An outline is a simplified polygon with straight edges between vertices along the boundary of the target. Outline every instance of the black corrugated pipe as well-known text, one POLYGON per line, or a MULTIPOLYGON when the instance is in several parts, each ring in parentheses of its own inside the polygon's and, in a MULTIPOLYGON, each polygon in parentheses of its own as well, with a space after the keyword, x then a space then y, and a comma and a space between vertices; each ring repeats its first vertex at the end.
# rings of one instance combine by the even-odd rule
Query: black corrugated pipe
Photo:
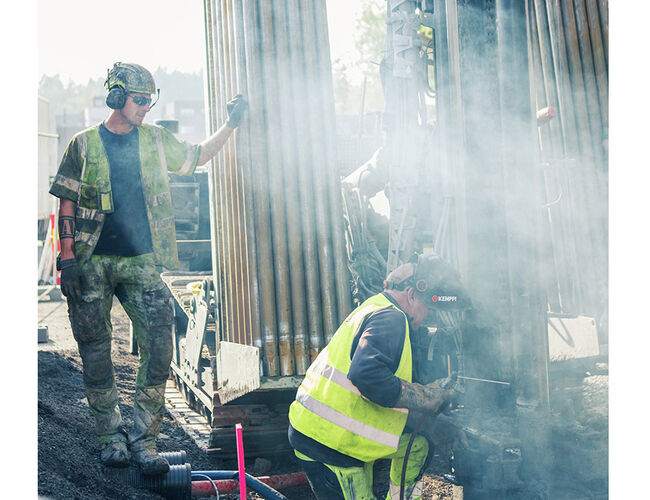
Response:
POLYGON ((191 497, 192 481, 191 474, 191 466, 188 462, 180 465, 170 465, 170 469, 166 474, 156 475, 143 475, 138 470, 133 468, 125 469, 116 473, 125 482, 133 487, 145 489, 155 492, 168 499, 173 500, 189 500, 191 497))

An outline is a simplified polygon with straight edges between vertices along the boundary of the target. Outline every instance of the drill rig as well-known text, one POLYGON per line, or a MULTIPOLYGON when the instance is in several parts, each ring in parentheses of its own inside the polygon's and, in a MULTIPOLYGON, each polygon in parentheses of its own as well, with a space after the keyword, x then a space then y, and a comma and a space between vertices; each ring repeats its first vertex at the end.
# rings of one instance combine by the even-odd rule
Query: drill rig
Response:
MULTIPOLYGON (((349 263, 357 303, 382 289, 382 275, 409 260, 414 251, 435 251, 458 268, 477 306, 467 313, 440 312, 429 332, 417 336, 416 374, 424 384, 457 371, 462 398, 454 413, 463 424, 471 446, 454 457, 457 478, 464 484, 467 498, 548 498, 554 451, 575 454, 570 448, 558 446, 551 438, 558 380, 552 376, 561 363, 606 355, 607 332, 606 293, 596 291, 607 289, 607 136, 606 3, 535 1, 417 1, 387 0, 385 57, 380 65, 385 99, 384 144, 368 162, 343 180, 349 263), (390 204, 387 233, 381 230, 369 199, 382 189, 390 204)), ((608 474, 602 460, 597 467, 601 479, 608 474)))
POLYGON ((287 409, 306 369, 356 302, 380 291, 386 274, 417 252, 434 250, 458 269, 477 306, 470 313, 439 313, 435 327, 418 337, 416 368, 423 383, 456 371, 464 395, 455 411, 468 433, 470 449, 454 457, 455 472, 470 497, 504 498, 515 493, 527 498, 547 497, 551 463, 549 430, 553 408, 552 361, 602 356, 607 339, 606 298, 607 250, 607 10, 605 0, 498 0, 388 0, 386 4, 386 49, 381 66, 385 103, 383 116, 384 144, 369 161, 344 179, 337 166, 335 118, 325 1, 319 0, 205 0, 208 123, 210 132, 226 119, 225 100, 238 93, 246 95, 250 108, 236 135, 209 167, 201 186, 210 222, 210 239, 182 245, 210 245, 211 266, 163 275, 174 295, 176 318, 173 376, 182 393, 212 427, 208 449, 225 453, 235 423, 242 422, 247 435, 247 456, 268 453, 286 443, 287 409), (382 190, 390 202, 386 228, 373 234, 368 199, 382 190))

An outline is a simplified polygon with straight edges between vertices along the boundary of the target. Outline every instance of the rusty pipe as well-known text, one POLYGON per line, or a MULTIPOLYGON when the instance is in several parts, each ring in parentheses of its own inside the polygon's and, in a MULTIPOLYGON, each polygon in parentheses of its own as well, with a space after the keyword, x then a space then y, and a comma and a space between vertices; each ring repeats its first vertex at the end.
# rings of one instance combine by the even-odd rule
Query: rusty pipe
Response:
POLYGON ((336 152, 336 133, 334 95, 331 74, 331 64, 327 20, 326 2, 318 1, 314 3, 315 8, 314 12, 315 18, 319 21, 316 25, 316 36, 319 49, 319 63, 320 79, 322 83, 320 103, 325 126, 325 149, 327 156, 327 176, 334 266, 338 321, 342 322, 351 310, 350 274, 347 264, 347 253, 345 248, 344 229, 344 222, 342 206, 341 183, 336 152))
POLYGON ((576 26, 583 69, 583 76, 585 80, 587 96, 589 100, 589 106, 590 110, 597 111, 599 119, 603 127, 607 126, 603 118, 605 111, 603 108, 602 101, 596 75, 597 71, 591 44, 588 19, 584 0, 572 0, 574 8, 576 26))
MULTIPOLYGON (((300 204, 301 224, 304 250, 305 276, 306 281, 305 285, 308 319, 309 351, 309 360, 313 361, 323 347, 323 316, 321 306, 317 246, 315 228, 315 210, 313 198, 309 195, 313 190, 312 186, 313 178, 311 168, 311 154, 310 141, 298 140, 297 145, 298 167, 297 176, 300 193, 300 204)), ((294 118, 296 132, 301 131, 301 136, 310 137, 311 121, 303 111, 308 108, 310 98, 305 83, 306 79, 300 16, 299 11, 298 0, 288 0, 287 7, 287 17, 289 45, 291 52, 291 70, 294 77, 291 91, 295 97, 294 118)), ((296 368, 300 375, 300 366, 296 368)))
POLYGON ((260 38, 263 76, 265 83, 264 103, 267 116, 266 138, 268 153, 268 175, 269 181, 272 228, 273 259, 276 290, 276 304, 278 323, 278 340, 281 375, 291 375, 294 371, 294 362, 292 340, 291 310, 287 237, 287 228, 283 198, 283 180, 282 164, 285 160, 281 146, 281 126, 280 117, 282 113, 279 100, 279 85, 275 55, 275 44, 273 22, 273 4, 262 1, 260 5, 260 38))
MULTIPOLYGON (((574 208, 574 213, 581 217, 580 227, 584 230, 589 227, 590 237, 593 237, 593 212, 589 209, 588 200, 598 200, 598 190, 597 181, 599 166, 601 159, 597 153, 597 137, 602 137, 602 129, 598 111, 594 112, 588 104, 589 92, 587 85, 587 75, 583 76, 583 71, 575 17, 573 6, 573 0, 566 0, 562 5, 564 23, 570 72, 573 85, 574 97, 578 122, 583 125, 579 129, 584 161, 582 163, 575 185, 578 199, 574 208)), ((589 238, 582 236, 580 240, 582 248, 578 249, 576 268, 583 271, 577 280, 594 283, 593 269, 591 268, 593 261, 592 251, 593 243, 589 243, 589 238)), ((583 311, 585 302, 592 302, 594 298, 585 298, 585 293, 590 296, 594 286, 576 286, 580 307, 583 311)), ((590 96, 595 99, 596 95, 590 96)))
POLYGON ((570 156, 576 155, 578 151, 578 145, 572 95, 571 92, 565 42, 560 10, 557 0, 537 0, 540 5, 543 1, 546 5, 546 12, 548 24, 550 42, 557 90, 559 114, 562 125, 562 129, 564 133, 567 152, 570 156))
MULTIPOLYGON (((543 0, 533 0, 537 35, 539 44, 539 50, 546 97, 546 102, 550 105, 555 105, 558 101, 552 57, 547 19, 543 0)), ((556 147, 555 154, 560 156, 566 148, 560 130, 560 124, 554 121, 549 124, 549 132, 556 147)))
MULTIPOLYGON (((205 86, 207 91, 209 120, 208 131, 210 134, 214 131, 218 121, 218 111, 216 107, 216 99, 213 91, 216 87, 214 81, 214 76, 216 73, 216 60, 214 36, 215 28, 213 5, 212 0, 204 0, 204 13, 206 40, 206 66, 208 70, 206 75, 207 81, 205 86)), ((217 171, 218 157, 209 162, 208 168, 208 186, 210 228, 213 234, 218 234, 218 214, 216 209, 217 203, 216 195, 217 187, 217 171)), ((219 251, 217 238, 212 237, 211 240, 211 260, 213 272, 213 281, 217 297, 221 296, 221 284, 217 277, 216 269, 219 269, 219 251)), ((218 325, 221 329, 221 320, 218 325)))
POLYGON ((606 130, 608 125, 608 71, 601 33, 599 14, 596 0, 585 0, 590 36, 598 89, 598 93, 601 110, 601 118, 606 130))
MULTIPOLYGON (((225 154, 229 145, 226 144, 219 154, 219 163, 217 173, 218 183, 217 200, 220 224, 219 230, 220 250, 220 266, 217 275, 222 287, 221 316, 224 339, 235 341, 231 336, 233 331, 232 296, 229 275, 229 229, 227 197, 228 189, 224 175, 227 164, 225 154)), ((223 42, 223 18, 221 2, 216 4, 215 26, 217 55, 219 66, 217 81, 217 108, 219 112, 219 122, 216 127, 225 119, 225 111, 223 106, 224 84, 224 76, 228 69, 224 55, 223 42)))
MULTIPOLYGON (((216 242, 217 255, 216 256, 217 266, 213 268, 215 287, 220 296, 220 315, 219 320, 223 338, 228 339, 232 330, 231 317, 229 310, 230 303, 229 282, 222 274, 227 270, 227 248, 225 235, 227 230, 227 218, 225 209, 224 194, 225 189, 222 173, 225 167, 224 152, 220 152, 212 162, 214 183, 214 208, 216 225, 212 229, 217 233, 216 242)), ((213 96, 216 113, 216 119, 212 126, 215 132, 224 119, 224 110, 219 97, 223 95, 222 86, 222 75, 226 71, 221 46, 221 18, 220 7, 213 2, 213 26, 215 58, 215 74, 220 76, 214 82, 215 95, 213 96)))
POLYGON ((608 61, 608 0, 598 0, 598 9, 600 17, 601 29, 604 51, 604 55, 607 63, 608 61))
POLYGON ((589 91, 586 80, 583 77, 583 71, 575 17, 573 6, 573 0, 565 0, 560 3, 562 10, 570 74, 572 83, 577 119, 578 123, 582 125, 579 129, 582 133, 589 136, 589 143, 586 136, 581 139, 581 146, 583 150, 590 150, 595 162, 595 137, 602 137, 602 129, 599 117, 594 120, 594 110, 590 109, 587 98, 589 91))
MULTIPOLYGON (((237 166, 241 171, 243 182, 242 190, 243 202, 243 218, 245 235, 244 244, 245 257, 243 271, 243 280, 246 296, 244 300, 244 308, 248 319, 247 332, 247 339, 251 345, 262 348, 262 343, 260 329, 260 300, 257 276, 256 250, 255 243, 256 239, 254 222, 251 185, 253 181, 254 172, 251 167, 250 156, 250 129, 247 125, 247 117, 245 117, 242 124, 239 128, 237 157, 237 166)), ((234 2, 233 11, 236 38, 235 43, 237 88, 247 97, 248 91, 246 77, 246 61, 243 22, 243 10, 241 2, 234 2)))
POLYGON ((243 20, 246 63, 246 73, 249 107, 248 117, 252 141, 250 145, 251 167, 255 172, 252 187, 256 239, 258 282, 261 299, 260 317, 261 321, 261 337, 264 345, 263 362, 263 374, 269 376, 276 376, 280 374, 277 341, 277 325, 275 305, 275 283, 273 271, 273 258, 271 244, 271 223, 268 188, 267 157, 262 139, 266 128, 264 106, 264 93, 257 21, 257 0, 243 0, 243 20))
POLYGON ((285 0, 274 1, 273 18, 274 18, 278 81, 283 83, 277 87, 280 108, 279 119, 281 145, 283 152, 282 170, 284 178, 284 193, 283 198, 285 206, 290 276, 290 285, 293 324, 292 333, 292 345, 295 358, 295 373, 304 374, 309 366, 307 336, 307 310, 304 286, 305 278, 303 259, 303 246, 301 228, 300 197, 309 196, 309 192, 301 192, 298 188, 298 177, 299 166, 297 156, 297 144, 300 140, 293 113, 296 109, 294 78, 296 77, 291 70, 291 55, 288 37, 289 26, 285 0))
MULTIPOLYGON (((607 276, 607 211, 605 203, 600 203, 599 200, 607 200, 607 159, 601 143, 607 135, 607 85, 601 80, 606 79, 604 64, 596 62, 596 55, 592 48, 589 21, 586 10, 584 0, 574 0, 576 24, 587 97, 590 115, 594 111, 596 120, 600 119, 602 126, 602 136, 595 138, 596 146, 596 156, 598 160, 598 188, 597 199, 591 200, 597 204, 597 212, 590 217, 594 250, 594 260, 596 268, 594 280, 594 286, 590 288, 593 297, 587 314, 596 314, 598 299, 595 295, 596 290, 602 288, 598 276, 607 276)), ((602 49, 600 53, 602 58, 602 49)))
MULTIPOLYGON (((545 106, 548 107, 556 104, 547 102, 547 95, 541 59, 541 51, 537 26, 533 3, 534 0, 529 0, 529 18, 531 47, 532 65, 535 85, 534 85, 537 107, 545 106)), ((560 147, 555 142, 550 127, 543 127, 539 129, 539 136, 541 160, 546 161, 556 156, 556 150, 560 147)))
MULTIPOLYGON (((321 305, 323 316, 325 338, 328 342, 338 327, 338 320, 336 308, 336 298, 332 253, 328 216, 326 177, 324 173, 327 166, 324 160, 326 153, 323 141, 324 130, 320 118, 315 118, 311 122, 309 142, 311 146, 311 162, 312 183, 315 206, 316 232, 317 237, 321 292, 321 305)), ((299 8, 304 46, 305 66, 305 86, 311 94, 306 113, 309 117, 319 117, 319 105, 315 100, 319 97, 315 91, 321 83, 317 69, 319 53, 314 34, 316 30, 313 15, 313 2, 309 0, 299 0, 299 8)))
MULTIPOLYGON (((224 196, 226 217, 227 241, 227 252, 228 264, 225 275, 229 285, 230 311, 232 324, 230 334, 232 341, 239 343, 246 343, 242 336, 242 322, 240 292, 242 288, 239 278, 239 257, 240 253, 238 232, 237 173, 235 169, 235 149, 232 136, 224 146, 225 167, 222 173, 225 187, 224 196)), ((228 0, 220 1, 221 9, 221 28, 222 40, 221 47, 226 70, 221 77, 222 81, 222 87, 221 106, 233 92, 232 78, 234 71, 232 57, 232 27, 230 21, 230 6, 228 0)))
MULTIPOLYGON (((580 164, 583 164, 582 158, 587 157, 584 146, 585 140, 588 146, 589 139, 576 121, 575 105, 570 77, 565 34, 560 5, 558 0, 546 0, 549 28, 558 92, 559 113, 567 147, 567 155, 571 158, 580 158, 580 164)), ((567 213, 560 214, 558 208, 549 208, 550 212, 556 211, 555 223, 559 223, 562 230, 561 245, 554 245, 554 252, 559 254, 561 263, 558 279, 563 307, 567 310, 575 310, 577 303, 581 300, 573 292, 571 275, 581 276, 575 270, 579 264, 575 252, 575 233, 580 234, 578 241, 587 241, 589 237, 587 214, 583 209, 584 199, 583 186, 575 182, 575 173, 566 168, 570 163, 562 162, 560 174, 565 181, 571 194, 567 202, 574 207, 571 212, 580 222, 576 229, 567 213)), ((590 262, 587 255, 582 262, 590 262)))
MULTIPOLYGON (((235 252, 237 292, 240 322, 239 326, 241 342, 253 346, 251 322, 251 302, 248 272, 247 229, 246 225, 245 194, 245 150, 241 142, 242 136, 240 127, 233 133, 234 139, 234 156, 232 165, 234 181, 236 185, 235 198, 236 213, 234 218, 236 226, 236 245, 235 252)), ((230 98, 237 94, 243 93, 239 80, 240 68, 240 62, 238 58, 238 42, 241 31, 236 22, 236 9, 235 5, 240 3, 233 0, 229 0, 229 22, 231 70, 231 93, 226 99, 230 98)))

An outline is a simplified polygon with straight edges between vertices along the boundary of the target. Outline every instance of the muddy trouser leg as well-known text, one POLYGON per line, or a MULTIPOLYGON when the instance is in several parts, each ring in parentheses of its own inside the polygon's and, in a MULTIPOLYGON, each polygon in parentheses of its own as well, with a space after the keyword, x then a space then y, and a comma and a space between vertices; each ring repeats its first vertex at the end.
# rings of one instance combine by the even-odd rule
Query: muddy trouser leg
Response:
POLYGON ((121 428, 122 420, 118 405, 118 400, 111 357, 111 328, 110 313, 113 297, 110 276, 110 259, 105 256, 93 256, 82 265, 82 300, 79 304, 68 301, 68 311, 74 338, 77 342, 83 365, 83 380, 89 406, 95 418, 96 433, 101 444, 126 440, 121 428))
POLYGON ((311 488, 318 500, 376 500, 372 488, 373 482, 373 461, 358 467, 340 467, 315 461, 296 451, 296 455, 309 481, 311 488))
MULTIPOLYGON (((422 493, 423 483, 421 478, 428 463, 429 447, 429 443, 425 437, 418 435, 414 440, 410 450, 406 469, 405 480, 405 500, 417 500, 422 498, 422 493)), ((411 434, 406 433, 401 436, 399 443, 398 450, 387 458, 391 458, 390 479, 390 486, 386 500, 395 499, 399 499, 402 472, 405 454, 411 434)))
POLYGON ((164 411, 164 393, 172 355, 171 316, 171 294, 156 272, 152 262, 145 258, 139 259, 135 257, 130 259, 133 267, 137 262, 141 268, 132 270, 133 274, 141 278, 139 283, 124 283, 118 285, 116 293, 132 322, 140 353, 138 372, 136 378, 136 391, 134 405, 134 424, 129 436, 132 451, 156 450, 155 440, 160 430, 164 411))

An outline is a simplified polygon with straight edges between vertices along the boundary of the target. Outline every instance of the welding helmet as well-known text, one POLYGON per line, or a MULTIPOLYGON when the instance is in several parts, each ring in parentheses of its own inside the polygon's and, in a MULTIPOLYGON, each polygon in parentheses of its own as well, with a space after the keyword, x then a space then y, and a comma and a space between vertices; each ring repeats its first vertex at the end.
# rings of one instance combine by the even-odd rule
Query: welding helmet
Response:
POLYGON ((106 100, 107 106, 112 109, 121 109, 125 104, 128 93, 159 94, 159 89, 156 89, 155 83, 152 74, 145 68, 137 64, 117 62, 108 73, 104 86, 109 91, 106 100))
POLYGON ((458 272, 447 262, 435 253, 425 253, 414 257, 411 262, 399 266, 389 274, 384 283, 384 289, 404 290, 412 286, 416 293, 431 310, 463 310, 471 308, 471 301, 467 292, 461 283, 458 272))

